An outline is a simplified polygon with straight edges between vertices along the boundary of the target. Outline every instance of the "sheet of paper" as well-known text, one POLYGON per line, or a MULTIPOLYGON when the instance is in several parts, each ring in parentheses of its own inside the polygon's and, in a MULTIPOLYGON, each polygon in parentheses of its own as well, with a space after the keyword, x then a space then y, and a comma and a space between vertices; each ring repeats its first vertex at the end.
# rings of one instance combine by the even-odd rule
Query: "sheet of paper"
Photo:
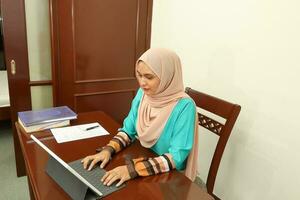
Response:
POLYGON ((55 138, 57 142, 57 143, 61 143, 78 140, 83 139, 100 136, 110 134, 98 123, 88 123, 90 124, 85 124, 81 125, 58 128, 51 129, 51 131, 55 138), (86 129, 91 128, 93 129, 88 130, 86 129))

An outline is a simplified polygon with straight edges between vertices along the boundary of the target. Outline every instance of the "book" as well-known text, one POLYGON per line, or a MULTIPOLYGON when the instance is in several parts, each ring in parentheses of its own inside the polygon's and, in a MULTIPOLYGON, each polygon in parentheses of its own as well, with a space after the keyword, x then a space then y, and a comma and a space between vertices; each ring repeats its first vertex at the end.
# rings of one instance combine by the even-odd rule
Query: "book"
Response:
POLYGON ((71 109, 66 106, 59 106, 61 107, 56 107, 45 109, 33 111, 28 111, 18 112, 18 117, 25 127, 47 123, 61 121, 75 119, 77 118, 77 114, 72 111, 71 109))
POLYGON ((64 120, 53 122, 45 123, 36 125, 28 126, 26 127, 20 119, 18 119, 18 121, 21 126, 25 131, 26 133, 37 132, 35 131, 40 131, 48 129, 62 127, 70 125, 70 120, 64 120))

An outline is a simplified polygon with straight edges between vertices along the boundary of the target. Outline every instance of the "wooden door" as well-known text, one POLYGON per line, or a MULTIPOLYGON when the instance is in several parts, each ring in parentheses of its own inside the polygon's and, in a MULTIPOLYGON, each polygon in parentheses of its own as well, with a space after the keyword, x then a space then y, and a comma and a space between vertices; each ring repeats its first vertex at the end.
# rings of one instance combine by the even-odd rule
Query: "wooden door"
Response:
POLYGON ((27 44, 26 32, 25 17, 24 0, 1 0, 1 11, 3 19, 3 36, 4 44, 5 60, 7 68, 8 74, 8 79, 10 102, 11 118, 13 130, 14 145, 14 149, 16 162, 17 172, 17 176, 22 176, 26 174, 23 156, 21 150, 16 129, 14 125, 17 120, 17 112, 27 110, 31 110, 31 98, 29 82, 29 76, 27 44), (11 66, 15 63, 14 67, 11 66))
POLYGON ((53 59, 52 57, 55 105, 67 105, 74 109, 77 113, 97 110, 101 110, 114 117, 117 121, 121 122, 127 114, 130 108, 130 104, 138 85, 135 78, 135 63, 138 57, 149 48, 150 44, 151 21, 152 17, 152 0, 63 0, 51 0, 50 6, 52 11, 51 16, 52 39, 53 59))

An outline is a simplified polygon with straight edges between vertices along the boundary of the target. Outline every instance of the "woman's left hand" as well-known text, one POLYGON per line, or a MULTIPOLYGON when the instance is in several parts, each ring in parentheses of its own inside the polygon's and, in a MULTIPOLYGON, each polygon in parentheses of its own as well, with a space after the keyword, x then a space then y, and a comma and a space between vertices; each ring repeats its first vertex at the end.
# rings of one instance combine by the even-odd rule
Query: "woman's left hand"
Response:
POLYGON ((104 185, 110 186, 111 184, 117 180, 121 180, 116 184, 117 188, 119 186, 126 181, 130 179, 130 177, 128 169, 126 165, 124 165, 115 168, 105 173, 105 174, 101 179, 101 183, 102 181, 104 185))

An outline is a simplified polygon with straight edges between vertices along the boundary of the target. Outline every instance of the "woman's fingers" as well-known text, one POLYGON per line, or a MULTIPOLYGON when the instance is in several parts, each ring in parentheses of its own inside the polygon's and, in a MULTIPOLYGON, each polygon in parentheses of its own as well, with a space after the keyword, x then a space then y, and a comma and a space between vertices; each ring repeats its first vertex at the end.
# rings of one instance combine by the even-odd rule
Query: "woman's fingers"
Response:
POLYGON ((108 181, 106 185, 109 186, 114 182, 119 179, 120 179, 120 176, 117 174, 113 174, 111 179, 108 181))
POLYGON ((106 185, 107 185, 110 180, 115 176, 115 173, 111 172, 107 174, 109 175, 105 177, 103 181, 103 184, 106 185))
POLYGON ((101 166, 99 167, 104 168, 107 163, 109 162, 111 155, 112 154, 108 151, 106 151, 104 150, 97 154, 85 157, 82 161, 81 159, 81 163, 83 163, 84 170, 85 169, 91 170, 99 161, 102 161, 101 166))
POLYGON ((89 166, 88 171, 90 171, 94 166, 96 164, 102 159, 97 157, 96 157, 95 156, 89 166))
POLYGON ((88 164, 90 161, 90 156, 88 156, 82 160, 81 163, 83 163, 84 170, 85 169, 87 169, 88 164))
POLYGON ((116 187, 118 187, 123 184, 126 180, 123 176, 118 183, 117 182, 116 187))
POLYGON ((107 150, 103 150, 101 153, 101 160, 102 162, 100 166, 102 168, 104 168, 106 164, 110 161, 111 155, 111 153, 107 150))
POLYGON ((102 164, 101 162, 100 168, 104 168, 107 163, 109 162, 109 158, 107 158, 109 157, 105 158, 102 160, 102 164))
POLYGON ((102 178, 101 177, 101 182, 105 182, 103 181, 109 176, 109 172, 106 172, 102 178))
POLYGON ((117 180, 121 180, 116 185, 117 187, 124 183, 126 181, 130 179, 129 173, 127 167, 127 166, 123 165, 125 166, 120 166, 116 168, 112 169, 114 170, 109 171, 102 177, 101 181, 102 181, 104 185, 110 186, 111 184, 117 180))

